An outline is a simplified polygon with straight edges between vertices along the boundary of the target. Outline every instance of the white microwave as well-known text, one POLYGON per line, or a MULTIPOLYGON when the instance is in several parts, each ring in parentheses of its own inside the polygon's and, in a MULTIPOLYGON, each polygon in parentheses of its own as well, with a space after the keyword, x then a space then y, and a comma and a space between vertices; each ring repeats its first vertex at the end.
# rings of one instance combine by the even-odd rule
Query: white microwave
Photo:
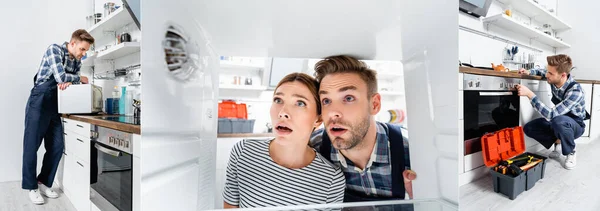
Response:
POLYGON ((103 106, 102 87, 91 84, 73 84, 68 87, 64 90, 58 90, 58 113, 65 114, 87 114, 102 112, 103 106))

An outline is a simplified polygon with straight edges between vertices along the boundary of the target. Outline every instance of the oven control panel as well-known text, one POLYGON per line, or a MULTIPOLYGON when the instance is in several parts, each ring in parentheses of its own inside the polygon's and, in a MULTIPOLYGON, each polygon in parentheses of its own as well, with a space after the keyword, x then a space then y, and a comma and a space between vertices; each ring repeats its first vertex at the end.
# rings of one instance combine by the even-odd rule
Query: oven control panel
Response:
POLYGON ((133 150, 132 139, 132 134, 130 133, 120 131, 103 127, 97 126, 95 127, 97 134, 96 141, 111 147, 127 153, 132 154, 133 150))
POLYGON ((512 91, 516 90, 516 85, 520 84, 521 80, 517 78, 507 78, 503 77, 489 76, 469 74, 463 74, 463 90, 493 90, 512 91))

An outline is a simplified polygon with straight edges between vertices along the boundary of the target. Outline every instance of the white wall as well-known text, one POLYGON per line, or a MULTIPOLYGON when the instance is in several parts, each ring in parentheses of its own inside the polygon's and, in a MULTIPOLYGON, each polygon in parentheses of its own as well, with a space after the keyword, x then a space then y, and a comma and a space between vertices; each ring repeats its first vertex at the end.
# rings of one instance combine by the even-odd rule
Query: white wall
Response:
MULTIPOLYGON (((490 67, 493 62, 495 65, 502 64, 503 48, 510 47, 514 44, 508 44, 504 42, 465 31, 459 30, 458 42, 459 44, 459 60, 464 63, 470 63, 476 66, 483 66, 490 67)), ((534 40, 532 41, 525 36, 491 25, 487 29, 485 24, 479 19, 461 12, 459 12, 458 19, 459 25, 464 26, 498 36, 506 39, 533 47, 543 52, 537 52, 519 45, 519 52, 531 53, 536 55, 536 65, 546 66, 546 56, 555 54, 554 48, 534 40)), ((508 6, 497 1, 493 1, 486 16, 488 17, 502 13, 508 6)), ((519 8, 513 8, 513 18, 519 18, 526 19, 524 15, 517 11, 519 8)), ((538 26, 541 24, 533 21, 532 24, 538 26)), ((554 5, 551 1, 546 3, 548 5, 554 5)), ((509 67, 511 70, 516 68, 509 67)))
POLYGON ((568 0, 558 1, 558 12, 561 18, 572 26, 571 30, 559 33, 565 42, 570 43, 572 48, 558 51, 560 53, 564 53, 571 56, 574 64, 577 68, 572 73, 575 78, 584 79, 600 80, 600 72, 598 69, 598 59, 597 52, 600 47, 600 41, 597 36, 600 32, 600 27, 598 24, 600 21, 600 16, 596 15, 596 10, 600 5, 599 1, 568 0))
POLYGON ((4 86, 4 91, 0 92, 0 98, 5 100, 0 101, 0 109, 4 111, 3 120, 0 124, 0 132, 3 136, 2 147, 0 147, 0 182, 21 180, 22 150, 24 127, 25 106, 31 89, 33 85, 33 77, 36 72, 46 48, 51 44, 64 42, 69 40, 72 32, 80 28, 85 28, 85 17, 89 10, 92 1, 70 0, 63 0, 60 4, 43 0, 33 0, 26 3, 13 1, 3 4, 0 16, 0 24, 5 31, 0 34, 0 38, 3 42, 3 49, 0 53, 0 64, 2 64, 0 82, 4 86))

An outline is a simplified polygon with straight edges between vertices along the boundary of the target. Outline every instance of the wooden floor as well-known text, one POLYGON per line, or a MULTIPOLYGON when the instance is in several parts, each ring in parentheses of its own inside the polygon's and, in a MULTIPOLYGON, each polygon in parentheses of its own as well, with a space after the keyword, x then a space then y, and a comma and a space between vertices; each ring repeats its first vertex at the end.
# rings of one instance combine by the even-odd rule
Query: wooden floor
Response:
POLYGON ((68 199, 63 193, 59 191, 60 197, 56 199, 50 199, 44 196, 45 202, 43 205, 36 205, 31 202, 29 198, 28 193, 26 190, 21 189, 21 184, 20 180, 15 182, 6 182, 0 183, 0 211, 58 211, 75 211, 74 207, 68 199))
MULTIPOLYGON (((488 210, 521 210, 525 211, 542 210, 559 210, 563 211, 572 210, 600 210, 600 139, 585 145, 581 144, 577 146, 577 165, 575 169, 571 170, 567 170, 562 167, 562 162, 548 158, 544 178, 538 181, 533 188, 520 194, 514 201, 499 193, 494 193, 491 178, 489 174, 474 182, 460 187, 460 210, 471 210, 475 211, 488 210)), ((549 151, 545 150, 538 153, 547 156, 549 151)))

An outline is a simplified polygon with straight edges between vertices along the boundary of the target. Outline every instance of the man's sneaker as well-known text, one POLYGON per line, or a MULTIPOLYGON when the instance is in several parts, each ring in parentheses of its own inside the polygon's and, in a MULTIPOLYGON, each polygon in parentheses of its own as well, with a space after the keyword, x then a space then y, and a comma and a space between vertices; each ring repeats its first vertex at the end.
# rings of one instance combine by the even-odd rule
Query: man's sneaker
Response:
POLYGON ((33 189, 35 190, 29 190, 29 197, 31 201, 35 204, 40 205, 44 203, 44 200, 40 193, 41 192, 37 189, 33 189))
POLYGON ((42 194, 50 198, 58 198, 59 196, 59 194, 50 188, 46 186, 42 183, 39 183, 38 186, 40 190, 41 194, 42 194))
POLYGON ((562 149, 560 144, 554 144, 554 150, 549 154, 549 158, 554 159, 556 159, 560 157, 561 153, 560 154, 559 150, 563 150, 562 149))
POLYGON ((567 155, 567 158, 565 160, 565 168, 569 170, 573 169, 576 165, 576 156, 575 152, 570 153, 572 154, 567 155))

